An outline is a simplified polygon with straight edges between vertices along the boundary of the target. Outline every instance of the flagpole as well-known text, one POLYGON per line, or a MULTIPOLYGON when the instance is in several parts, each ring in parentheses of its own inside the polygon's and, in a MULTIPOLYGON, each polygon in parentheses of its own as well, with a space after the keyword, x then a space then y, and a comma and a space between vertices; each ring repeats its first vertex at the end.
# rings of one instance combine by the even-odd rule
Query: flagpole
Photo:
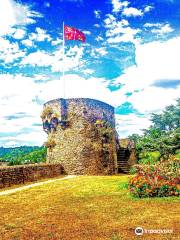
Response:
POLYGON ((63 97, 65 100, 65 76, 64 78, 65 72, 65 65, 64 61, 65 57, 65 44, 64 29, 64 20, 63 22, 63 56, 62 61, 63 59, 62 70, 62 76, 63 80, 62 78, 63 84, 63 97))

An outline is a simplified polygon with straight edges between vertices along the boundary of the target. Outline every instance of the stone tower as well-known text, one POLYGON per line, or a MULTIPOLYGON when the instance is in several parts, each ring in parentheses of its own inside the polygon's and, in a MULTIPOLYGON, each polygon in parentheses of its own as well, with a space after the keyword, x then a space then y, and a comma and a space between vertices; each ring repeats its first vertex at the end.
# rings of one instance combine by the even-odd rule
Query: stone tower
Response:
POLYGON ((64 99, 60 98, 48 102, 44 104, 42 115, 43 125, 44 130, 48 135, 48 139, 45 144, 47 147, 47 163, 61 163, 64 169, 67 174, 112 174, 116 173, 117 169, 116 136, 115 125, 114 108, 106 103, 94 99, 82 98, 64 99))

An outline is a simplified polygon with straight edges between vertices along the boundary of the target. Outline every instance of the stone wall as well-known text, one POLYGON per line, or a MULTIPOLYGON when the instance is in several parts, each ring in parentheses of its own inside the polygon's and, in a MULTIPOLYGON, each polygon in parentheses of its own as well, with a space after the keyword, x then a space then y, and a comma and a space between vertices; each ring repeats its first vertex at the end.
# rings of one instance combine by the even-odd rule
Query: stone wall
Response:
POLYGON ((117 168, 116 139, 115 127, 114 108, 106 103, 97 100, 82 98, 77 99, 56 99, 46 103, 44 106, 44 112, 42 116, 44 128, 48 135, 47 148, 48 146, 47 157, 47 163, 61 163, 67 174, 112 174, 116 172, 117 168))
POLYGON ((0 188, 6 187, 17 184, 21 184, 23 183, 36 181, 43 178, 50 178, 52 177, 59 176, 64 173, 62 165, 58 164, 39 164, 37 165, 25 165, 4 167, 0 167, 0 188))
POLYGON ((134 147, 132 150, 131 148, 130 155, 128 160, 128 164, 130 168, 131 167, 135 164, 137 164, 137 161, 136 150, 134 147))

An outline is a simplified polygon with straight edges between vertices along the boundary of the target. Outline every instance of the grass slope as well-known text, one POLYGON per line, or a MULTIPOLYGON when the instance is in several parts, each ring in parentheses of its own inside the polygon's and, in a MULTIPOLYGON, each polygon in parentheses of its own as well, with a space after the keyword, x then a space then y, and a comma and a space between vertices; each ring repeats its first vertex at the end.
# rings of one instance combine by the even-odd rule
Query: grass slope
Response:
POLYGON ((55 182, 7 196, 0 196, 0 239, 7 240, 27 240, 32 239, 44 240, 48 239, 55 240, 97 240, 140 239, 178 239, 178 215, 179 209, 178 198, 144 199, 138 199, 132 198, 126 188, 128 176, 79 176, 77 178, 55 182), (138 226, 148 229, 173 229, 175 233, 166 235, 152 234, 137 237, 134 233, 134 229, 138 226))

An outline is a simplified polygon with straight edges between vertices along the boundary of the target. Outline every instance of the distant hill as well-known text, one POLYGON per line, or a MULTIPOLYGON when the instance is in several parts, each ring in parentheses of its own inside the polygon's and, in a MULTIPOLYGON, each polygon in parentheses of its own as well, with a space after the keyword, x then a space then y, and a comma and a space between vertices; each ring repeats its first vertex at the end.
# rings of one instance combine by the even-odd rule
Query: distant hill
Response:
POLYGON ((20 153, 28 153, 41 148, 43 147, 33 146, 21 146, 19 147, 14 147, 8 148, 0 147, 0 157, 2 157, 6 154, 12 154, 12 155, 20 153))
POLYGON ((19 147, 9 148, 0 147, 0 162, 9 162, 9 165, 15 165, 27 163, 33 163, 44 162, 46 158, 46 149, 45 147, 31 146, 23 146, 19 147))

